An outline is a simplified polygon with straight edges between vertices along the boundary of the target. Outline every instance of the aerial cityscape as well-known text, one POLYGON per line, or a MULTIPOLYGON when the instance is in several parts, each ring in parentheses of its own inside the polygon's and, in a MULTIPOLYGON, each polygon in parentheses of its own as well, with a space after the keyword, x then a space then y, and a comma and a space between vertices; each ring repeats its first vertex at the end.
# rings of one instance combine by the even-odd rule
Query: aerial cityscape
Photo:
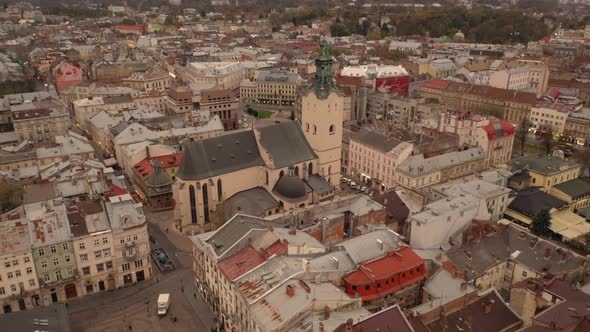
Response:
POLYGON ((0 0, 0 332, 196 331, 215 332, 590 332, 590 0, 277 0, 0 0))

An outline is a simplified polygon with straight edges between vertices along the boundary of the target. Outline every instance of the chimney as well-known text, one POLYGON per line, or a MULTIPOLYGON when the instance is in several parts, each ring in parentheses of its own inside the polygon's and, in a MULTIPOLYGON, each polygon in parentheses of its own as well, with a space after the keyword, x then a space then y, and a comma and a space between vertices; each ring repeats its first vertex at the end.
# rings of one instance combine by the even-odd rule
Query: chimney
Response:
POLYGON ((466 282, 462 282, 460 286, 460 290, 462 291, 466 291, 467 289, 467 284, 466 282))
POLYGON ((525 240, 527 237, 526 233, 523 231, 522 230, 519 234, 519 239, 525 240))
POLYGON ((295 293, 294 289, 292 285, 287 285, 286 288, 286 293, 289 297, 293 297, 295 294, 293 293, 295 293))
POLYGON ((324 308, 324 315, 325 319, 329 319, 330 317, 331 310, 329 306, 327 304, 324 308))
POLYGON ((339 261, 336 257, 332 257, 332 260, 335 262, 336 268, 337 271, 339 267, 339 261))
POLYGON ((544 255, 544 257, 547 261, 551 256, 551 249, 549 248, 545 248, 544 255))
POLYGON ((319 325, 319 331, 321 332, 325 332, 325 330, 323 322, 320 322, 319 325))
POLYGON ((379 239, 376 240, 376 241, 380 250, 383 250, 383 241, 379 239))
POLYGON ((493 300, 485 300, 483 304, 484 308, 484 312, 485 314, 489 314, 492 310, 492 308, 493 300))
POLYGON ((354 323, 354 320, 351 318, 349 318, 346 322, 346 326, 348 327, 352 327, 354 323))

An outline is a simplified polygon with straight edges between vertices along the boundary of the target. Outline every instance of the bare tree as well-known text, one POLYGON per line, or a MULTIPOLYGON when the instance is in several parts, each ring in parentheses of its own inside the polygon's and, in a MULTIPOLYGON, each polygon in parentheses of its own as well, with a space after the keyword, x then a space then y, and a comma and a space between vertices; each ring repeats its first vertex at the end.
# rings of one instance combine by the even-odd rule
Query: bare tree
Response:
POLYGON ((520 124, 516 134, 517 142, 519 143, 521 152, 521 156, 525 155, 524 154, 524 150, 526 141, 526 138, 528 134, 528 130, 530 126, 528 119, 524 118, 523 119, 520 124))
POLYGON ((587 175, 585 176, 590 176, 590 149, 582 148, 584 149, 579 149, 573 154, 572 158, 581 164, 582 170, 582 176, 587 175))
POLYGON ((542 138, 542 142, 545 149, 546 154, 548 155, 551 153, 554 146, 555 142, 553 138, 553 130, 552 128, 548 128, 543 134, 542 138))

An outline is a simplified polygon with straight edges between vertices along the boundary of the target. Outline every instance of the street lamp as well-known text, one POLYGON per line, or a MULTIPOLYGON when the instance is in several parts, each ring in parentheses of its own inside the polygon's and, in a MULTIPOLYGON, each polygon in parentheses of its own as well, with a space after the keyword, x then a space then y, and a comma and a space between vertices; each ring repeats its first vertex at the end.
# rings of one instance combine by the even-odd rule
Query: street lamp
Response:
POLYGON ((148 298, 146 298, 144 303, 146 304, 147 315, 149 316, 149 307, 150 299, 148 298))

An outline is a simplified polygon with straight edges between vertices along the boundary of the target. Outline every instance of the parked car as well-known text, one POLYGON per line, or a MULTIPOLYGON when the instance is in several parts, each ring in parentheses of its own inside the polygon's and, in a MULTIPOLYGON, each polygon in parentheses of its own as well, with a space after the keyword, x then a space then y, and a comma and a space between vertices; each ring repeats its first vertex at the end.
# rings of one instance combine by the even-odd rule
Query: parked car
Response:
POLYGON ((367 191, 367 187, 366 186, 362 186, 360 190, 364 192, 366 189, 367 191))

